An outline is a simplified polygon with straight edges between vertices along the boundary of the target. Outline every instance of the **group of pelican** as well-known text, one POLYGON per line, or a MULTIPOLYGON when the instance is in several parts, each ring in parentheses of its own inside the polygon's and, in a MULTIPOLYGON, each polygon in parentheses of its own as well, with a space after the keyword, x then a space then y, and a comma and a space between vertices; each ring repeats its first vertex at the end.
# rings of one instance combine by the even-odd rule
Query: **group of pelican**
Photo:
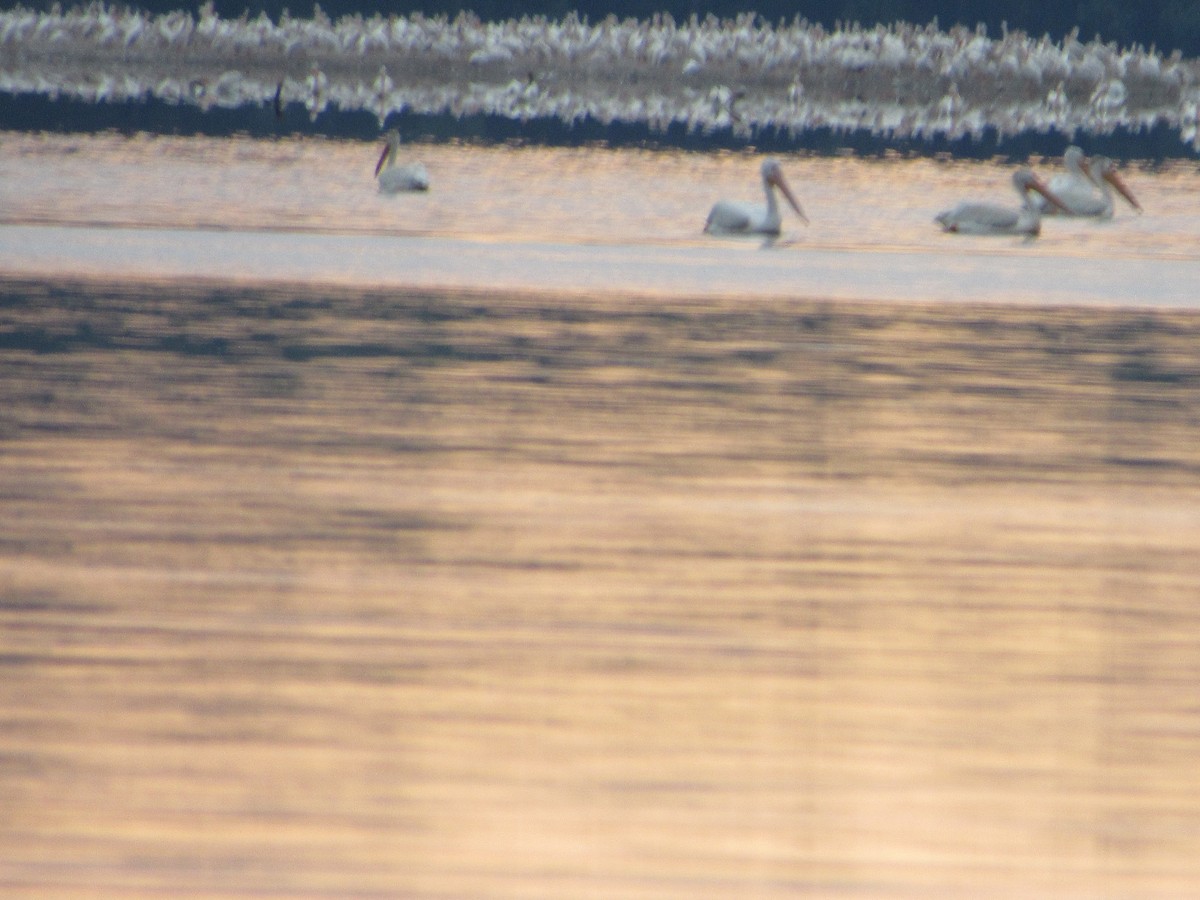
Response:
MULTIPOLYGON (((1011 180, 1022 202, 1016 209, 985 202, 967 201, 939 214, 935 220, 947 233, 986 235, 1038 235, 1043 214, 1108 219, 1114 214, 1114 199, 1110 184, 1136 211, 1141 212, 1141 205, 1118 173, 1114 163, 1108 157, 1096 156, 1089 161, 1078 146, 1070 146, 1064 154, 1065 171, 1045 183, 1026 167, 1016 171, 1011 180)), ((704 230, 712 234, 748 234, 779 235, 783 220, 775 194, 777 189, 805 224, 808 220, 787 183, 777 160, 769 158, 762 163, 761 176, 766 201, 764 206, 721 200, 710 211, 704 230)))
MULTIPOLYGON (((1018 169, 1011 178, 1022 203, 1017 209, 986 202, 967 201, 939 214, 935 220, 947 233, 980 235, 1039 235, 1042 215, 1051 215, 1108 219, 1114 214, 1113 188, 1139 213, 1141 205, 1119 174, 1112 160, 1101 155, 1088 159, 1078 146, 1070 146, 1063 155, 1064 171, 1045 183, 1029 168, 1018 169)), ((711 208, 703 230, 712 235, 780 235, 783 221, 775 191, 779 191, 802 222, 808 225, 808 219, 784 176, 778 159, 766 158, 759 169, 766 203, 756 204, 721 199, 711 208)), ((393 129, 386 133, 384 149, 374 170, 381 193, 428 190, 430 181, 426 169, 420 162, 400 163, 397 158, 401 143, 399 132, 393 129)))
POLYGON ((0 93, 99 103, 159 101, 219 109, 257 108, 277 94, 282 105, 303 101, 313 118, 331 110, 370 112, 383 124, 395 114, 478 116, 637 125, 662 133, 679 126, 698 134, 729 131, 747 139, 766 130, 795 137, 815 128, 846 134, 861 132, 886 140, 983 139, 985 135, 1136 133, 1161 127, 1178 131, 1181 142, 1200 151, 1200 71, 1195 60, 1141 45, 1122 48, 1098 37, 1084 44, 1077 28, 1058 41, 1005 27, 992 36, 981 26, 896 23, 866 27, 847 21, 828 28, 800 17, 774 24, 757 15, 630 18, 528 15, 489 22, 468 11, 454 16, 401 15, 385 10, 331 18, 315 5, 310 19, 289 14, 222 17, 213 2, 172 5, 200 7, 153 15, 132 4, 102 1, 21 2, 0 7, 0 93), (722 97, 740 95, 736 113, 722 97))
POLYGON ((1021 200, 1020 208, 1014 209, 989 203, 965 202, 939 214, 934 220, 950 233, 1037 236, 1040 232, 1042 216, 1065 216, 1110 219, 1114 212, 1113 187, 1138 212, 1142 211, 1141 205, 1119 174, 1112 160, 1103 156, 1096 156, 1088 160, 1081 148, 1072 145, 1064 153, 1063 161, 1066 171, 1055 176, 1046 184, 1026 167, 1013 173, 1012 182, 1021 200))
MULTIPOLYGON (((705 226, 705 232, 717 234, 756 234, 779 235, 782 225, 782 218, 775 194, 777 188, 801 220, 807 224, 808 220, 784 177, 780 164, 777 159, 769 158, 762 163, 761 172, 766 201, 763 206, 724 200, 720 201, 712 208, 705 226)), ((396 129, 391 129, 384 136, 384 147, 375 167, 375 175, 380 193, 388 194, 428 190, 430 182, 427 170, 421 162, 400 162, 401 137, 396 129)))

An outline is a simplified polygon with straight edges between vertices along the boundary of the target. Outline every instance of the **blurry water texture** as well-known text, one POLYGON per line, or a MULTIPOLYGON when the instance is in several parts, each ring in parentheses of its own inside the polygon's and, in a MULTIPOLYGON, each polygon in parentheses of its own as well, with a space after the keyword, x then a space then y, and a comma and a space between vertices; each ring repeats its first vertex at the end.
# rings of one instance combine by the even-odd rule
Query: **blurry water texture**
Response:
POLYGON ((944 236, 931 217, 962 197, 1015 198, 998 163, 782 156, 811 224, 789 219, 778 242, 715 240, 700 232, 711 201, 759 193, 753 154, 455 145, 404 147, 429 167, 429 193, 383 197, 371 179, 378 142, 0 133, 0 150, 0 894, 66 897, 728 898, 1187 897, 1200 881, 1200 639, 1200 340, 1197 170, 1191 163, 1124 167, 1146 214, 1047 222, 1037 241, 944 236))
POLYGON ((46 280, 0 284, 0 729, 0 890, 38 896, 787 898, 1187 896, 1198 882, 1200 612, 1200 320, 1195 312, 768 299, 638 302, 620 295, 558 298, 322 286, 46 280))

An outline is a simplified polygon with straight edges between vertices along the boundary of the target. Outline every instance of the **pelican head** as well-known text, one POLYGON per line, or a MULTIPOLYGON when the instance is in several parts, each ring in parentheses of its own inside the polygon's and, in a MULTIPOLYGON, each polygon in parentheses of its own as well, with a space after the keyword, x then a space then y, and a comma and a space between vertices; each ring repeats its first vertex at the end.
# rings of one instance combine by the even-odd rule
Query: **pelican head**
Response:
POLYGON ((1087 176, 1084 167, 1086 159, 1084 152, 1079 146, 1071 145, 1064 150, 1063 159, 1064 167, 1070 172, 1078 175, 1087 176))
POLYGON ((1105 181, 1112 185, 1131 206, 1140 213, 1143 209, 1135 196, 1119 175, 1112 160, 1103 156, 1097 156, 1092 159, 1085 172, 1089 180, 1099 188, 1103 189, 1101 182, 1105 181))
POLYGON ((792 193, 783 175, 780 164, 777 159, 769 158, 762 163, 761 174, 765 189, 769 192, 772 187, 778 188, 784 197, 803 222, 808 224, 808 220, 795 197, 792 193))
POLYGON ((385 145, 377 163, 374 173, 377 177, 387 161, 391 157, 398 151, 401 141, 399 132, 394 128, 384 134, 385 145))
POLYGON ((1012 179, 1015 187, 1023 200, 1027 200, 1029 191, 1034 191, 1042 195, 1049 202, 1064 212, 1069 212, 1067 207, 1031 169, 1023 168, 1014 172, 1012 179))

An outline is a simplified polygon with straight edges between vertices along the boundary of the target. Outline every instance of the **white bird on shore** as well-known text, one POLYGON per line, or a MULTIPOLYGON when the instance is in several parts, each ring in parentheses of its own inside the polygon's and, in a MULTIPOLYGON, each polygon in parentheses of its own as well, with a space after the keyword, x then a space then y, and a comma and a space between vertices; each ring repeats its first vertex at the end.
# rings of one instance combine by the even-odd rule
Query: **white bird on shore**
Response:
POLYGON ((1024 168, 1015 172, 1012 178, 1013 185, 1022 199, 1022 205, 1018 210, 989 203, 965 202, 938 215, 935 220, 946 232, 977 235, 1022 235, 1035 236, 1040 233, 1040 212, 1031 199, 1031 192, 1037 192, 1059 208, 1065 208, 1063 203, 1031 170, 1024 168))
POLYGON ((314 121, 327 108, 328 102, 327 92, 328 88, 328 78, 321 70, 318 64, 314 62, 308 75, 305 80, 305 86, 307 93, 305 100, 305 105, 309 112, 310 121, 314 121))
POLYGON ((429 176, 423 164, 419 162, 397 165, 397 153, 401 144, 399 132, 393 128, 385 134, 385 146, 375 168, 375 174, 381 192, 390 194, 407 191, 426 191, 429 187, 429 176))
POLYGON ((808 220, 784 178, 779 162, 773 158, 768 158, 761 165, 761 175, 766 202, 762 205, 721 200, 712 207, 703 230, 711 234, 757 234, 778 235, 781 229, 782 220, 775 193, 777 187, 805 225, 808 220))

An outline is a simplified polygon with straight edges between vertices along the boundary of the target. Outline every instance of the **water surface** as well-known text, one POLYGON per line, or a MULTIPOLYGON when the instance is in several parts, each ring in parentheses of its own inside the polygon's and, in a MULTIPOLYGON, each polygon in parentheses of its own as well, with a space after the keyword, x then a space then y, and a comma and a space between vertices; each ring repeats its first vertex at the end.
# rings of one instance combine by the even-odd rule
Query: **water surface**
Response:
MULTIPOLYGON (((212 278, 471 290, 501 289, 561 296, 604 292, 643 296, 803 297, 811 299, 978 301, 1007 303, 1195 306, 1200 220, 1193 198, 1200 189, 1200 176, 1193 165, 1126 166, 1126 178, 1149 213, 1139 216, 1122 203, 1113 221, 1046 221, 1039 240, 947 237, 931 222, 935 214, 966 198, 1016 205, 1009 165, 906 159, 783 157, 784 168, 812 223, 807 227, 789 212, 781 238, 766 248, 760 240, 714 240, 701 233, 707 211, 717 198, 756 200, 762 196, 755 155, 415 144, 403 156, 425 161, 434 185, 428 194, 381 197, 370 177, 379 146, 356 141, 227 139, 9 134, 0 155, 0 267, 11 274, 77 274, 105 278, 212 278)), ((1058 169, 1049 159, 1038 166, 1047 178, 1058 169)))
POLYGON ((789 159, 813 226, 791 225, 782 248, 701 239, 702 197, 746 188, 745 158, 443 147, 428 157, 436 191, 425 197, 378 198, 364 182, 361 144, 80 140, 78 154, 50 139, 4 137, 0 352, 0 886, 19 896, 605 897, 1184 897, 1198 884, 1200 572, 1200 316, 1166 285, 1195 265, 1186 170, 1129 174, 1149 213, 1104 224, 1054 223, 1037 243, 943 239, 928 221, 943 197, 1005 177, 997 166, 789 159), (989 287, 988 302, 874 292, 896 259, 989 287), (1096 299, 1060 274, 1063 261, 1103 273, 1127 263, 1160 273, 1143 297, 1096 299), (833 300, 803 278, 809 252, 838 255, 833 300), (560 290, 554 253, 611 274, 560 290), (519 172, 549 198, 529 220, 516 217, 519 172), (692 290, 692 262, 745 277, 692 290), (512 261, 498 288, 480 263, 479 247, 512 261), (830 184, 880 199, 874 208, 839 203, 830 184), (347 164, 310 169, 298 162, 321 148, 347 164), (339 238, 358 248, 348 261, 316 249, 339 238), (874 213, 907 211, 889 231, 874 213), (992 275, 1013 272, 1005 295, 992 275))

